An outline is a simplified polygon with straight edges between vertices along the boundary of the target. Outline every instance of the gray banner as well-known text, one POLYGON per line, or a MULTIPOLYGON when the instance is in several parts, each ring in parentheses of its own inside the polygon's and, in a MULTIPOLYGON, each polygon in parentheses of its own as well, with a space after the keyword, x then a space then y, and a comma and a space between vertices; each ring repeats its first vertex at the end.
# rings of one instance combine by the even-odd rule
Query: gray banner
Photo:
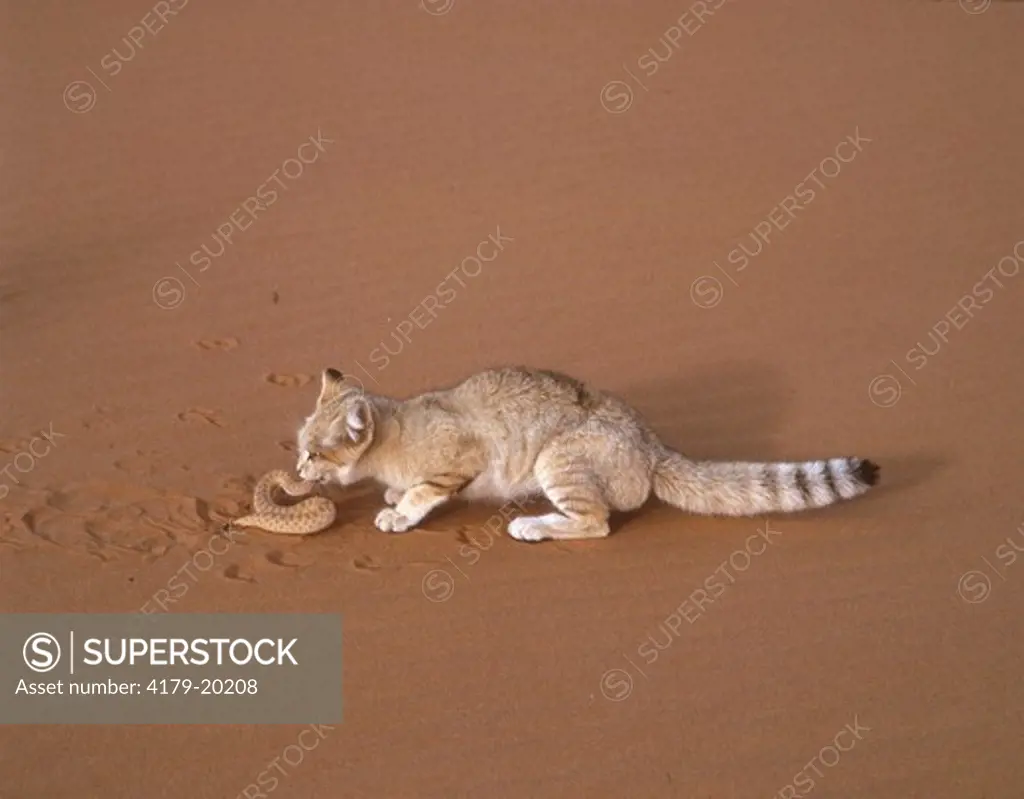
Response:
POLYGON ((333 724, 342 721, 342 628, 339 614, 129 614, 0 614, 0 724, 333 724))

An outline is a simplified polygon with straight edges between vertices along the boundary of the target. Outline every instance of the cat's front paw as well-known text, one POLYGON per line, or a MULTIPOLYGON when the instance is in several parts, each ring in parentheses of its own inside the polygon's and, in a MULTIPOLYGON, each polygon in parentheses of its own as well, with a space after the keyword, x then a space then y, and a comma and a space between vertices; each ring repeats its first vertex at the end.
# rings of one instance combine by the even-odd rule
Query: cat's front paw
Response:
POLYGON ((552 538, 546 524, 537 517, 519 517, 510 521, 507 528, 510 536, 520 541, 533 542, 543 541, 552 538))
POLYGON ((381 510, 377 515, 375 521, 375 526, 380 530, 386 532, 404 532, 408 530, 413 526, 413 522, 403 515, 397 512, 394 508, 389 507, 381 510))
POLYGON ((384 500, 387 505, 394 506, 398 504, 405 492, 399 489, 392 488, 388 487, 384 494, 384 500))

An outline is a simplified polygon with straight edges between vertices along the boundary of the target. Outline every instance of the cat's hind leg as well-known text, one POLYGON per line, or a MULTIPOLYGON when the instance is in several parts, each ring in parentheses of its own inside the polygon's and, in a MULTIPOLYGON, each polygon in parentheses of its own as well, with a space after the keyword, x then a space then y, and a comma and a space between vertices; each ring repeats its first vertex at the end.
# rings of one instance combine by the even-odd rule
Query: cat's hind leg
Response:
POLYGON ((585 460, 573 455, 575 450, 571 447, 564 449, 556 444, 541 453, 534 468, 534 473, 543 493, 559 512, 536 516, 527 516, 514 519, 509 523, 508 531, 511 536, 521 541, 566 540, 606 537, 609 533, 609 508, 597 480, 586 465, 585 460))

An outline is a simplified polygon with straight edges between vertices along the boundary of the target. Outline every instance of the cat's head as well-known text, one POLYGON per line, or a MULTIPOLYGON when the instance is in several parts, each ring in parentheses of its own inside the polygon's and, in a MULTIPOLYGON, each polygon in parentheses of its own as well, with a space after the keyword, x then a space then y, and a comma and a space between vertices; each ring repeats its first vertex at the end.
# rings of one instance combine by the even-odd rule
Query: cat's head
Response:
POLYGON ((298 452, 297 471, 301 479, 324 483, 332 481, 346 486, 359 479, 356 473, 357 462, 373 442, 375 421, 371 402, 358 382, 345 376, 337 369, 330 368, 323 371, 321 391, 314 410, 298 432, 298 452))

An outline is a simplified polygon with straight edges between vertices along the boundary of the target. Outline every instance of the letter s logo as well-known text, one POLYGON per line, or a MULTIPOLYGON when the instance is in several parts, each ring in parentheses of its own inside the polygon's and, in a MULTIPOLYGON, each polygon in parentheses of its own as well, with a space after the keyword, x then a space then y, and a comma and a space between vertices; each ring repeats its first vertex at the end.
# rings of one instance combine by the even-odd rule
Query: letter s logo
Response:
POLYGON ((23 648, 23 660, 29 668, 38 673, 48 672, 58 664, 61 656, 61 651, 59 643, 53 635, 43 632, 39 632, 31 635, 26 641, 23 648))

